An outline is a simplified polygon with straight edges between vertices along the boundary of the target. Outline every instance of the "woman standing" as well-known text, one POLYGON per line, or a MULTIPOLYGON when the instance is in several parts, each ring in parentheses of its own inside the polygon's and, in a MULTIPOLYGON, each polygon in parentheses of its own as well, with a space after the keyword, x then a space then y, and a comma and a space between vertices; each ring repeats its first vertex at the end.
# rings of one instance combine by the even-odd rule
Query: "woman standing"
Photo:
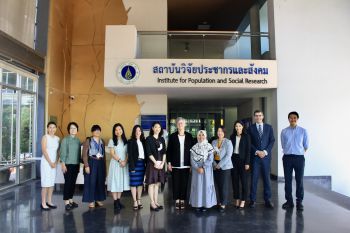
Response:
POLYGON ((219 201, 218 203, 220 212, 224 212, 225 208, 229 201, 228 199, 229 187, 229 182, 231 171, 230 171, 233 167, 231 159, 233 150, 232 142, 229 139, 225 138, 225 130, 223 126, 220 126, 217 131, 217 135, 218 139, 214 140, 212 144, 214 148, 214 160, 213 164, 214 168, 214 176, 218 189, 219 201))
POLYGON ((112 134, 113 138, 109 140, 108 146, 110 149, 111 159, 110 163, 108 176, 107 181, 107 188, 112 194, 114 201, 114 209, 120 209, 125 207, 121 204, 120 199, 123 191, 130 190, 129 183, 128 166, 127 162, 128 158, 126 154, 127 150, 127 141, 124 130, 123 126, 119 123, 118 123, 113 126, 112 134))
POLYGON ((73 197, 75 189, 76 180, 80 169, 81 147, 80 140, 76 136, 78 132, 78 125, 74 122, 70 122, 67 127, 69 135, 63 138, 60 148, 60 152, 61 168, 64 175, 65 180, 63 194, 63 199, 65 203, 65 209, 68 210, 78 207, 78 204, 73 201, 73 197))
POLYGON ((54 185, 56 174, 56 167, 58 160, 58 155, 59 141, 59 137, 55 136, 55 133, 57 129, 57 126, 55 122, 49 122, 47 125, 47 134, 42 137, 41 143, 43 155, 41 159, 40 172, 41 170, 41 184, 42 190, 41 194, 42 200, 41 205, 41 209, 46 211, 51 209, 55 209, 58 207, 52 203, 52 197, 54 185))
POLYGON ((101 127, 98 125, 93 125, 91 129, 92 136, 86 139, 83 145, 83 151, 82 153, 84 165, 84 183, 83 202, 89 202, 89 208, 94 208, 96 204, 96 206, 103 206, 102 201, 106 199, 105 181, 106 175, 106 170, 105 145, 101 137, 101 127))
POLYGON ((236 208, 243 209, 245 205, 245 201, 247 197, 248 176, 248 172, 250 165, 250 148, 251 144, 249 135, 245 131, 244 124, 239 121, 234 122, 234 127, 232 135, 230 137, 234 149, 232 159, 232 163, 235 165, 231 172, 232 180, 232 185, 234 194, 235 204, 234 204, 236 208), (241 191, 239 190, 240 185, 241 183, 241 191))
POLYGON ((214 183, 213 172, 213 152, 214 150, 212 146, 207 140, 207 136, 206 131, 200 130, 197 134, 197 138, 198 142, 191 149, 191 156, 192 176, 190 197, 189 201, 192 207, 194 207, 198 210, 206 211, 206 208, 210 208, 215 205, 217 202, 214 183))
POLYGON ((193 138, 191 134, 185 131, 186 122, 184 118, 180 117, 176 118, 177 131, 171 134, 168 141, 167 156, 168 169, 172 174, 172 178, 173 198, 175 201, 175 209, 185 209, 185 202, 187 194, 187 189, 190 170, 190 150, 193 145, 193 138))
POLYGON ((148 185, 148 193, 150 197, 151 201, 150 208, 151 211, 158 211, 164 208, 158 202, 158 191, 160 183, 164 184, 166 180, 164 168, 166 157, 166 146, 164 138, 162 136, 163 130, 159 122, 153 122, 152 127, 150 131, 150 136, 147 137, 146 142, 146 152, 148 159, 146 170, 146 178, 145 180, 148 185))
POLYGON ((143 184, 145 172, 145 139, 143 131, 140 125, 135 125, 132 130, 131 138, 128 143, 128 150, 127 148, 128 153, 129 171, 131 191, 134 203, 133 204, 133 209, 135 210, 143 208, 141 201, 141 197, 143 188, 143 184))

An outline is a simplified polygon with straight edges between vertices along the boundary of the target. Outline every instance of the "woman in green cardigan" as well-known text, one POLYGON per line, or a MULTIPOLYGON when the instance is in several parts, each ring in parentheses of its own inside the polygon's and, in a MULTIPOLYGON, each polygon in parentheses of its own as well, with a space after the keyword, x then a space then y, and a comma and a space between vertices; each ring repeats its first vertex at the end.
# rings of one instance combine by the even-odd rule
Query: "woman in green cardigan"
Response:
POLYGON ((81 149, 81 145, 80 140, 76 136, 78 132, 78 124, 74 122, 70 122, 67 128, 69 135, 64 138, 61 143, 60 152, 61 168, 64 175, 65 180, 63 194, 63 199, 65 203, 65 209, 68 210, 78 207, 78 204, 73 201, 73 197, 77 178, 80 168, 81 149))

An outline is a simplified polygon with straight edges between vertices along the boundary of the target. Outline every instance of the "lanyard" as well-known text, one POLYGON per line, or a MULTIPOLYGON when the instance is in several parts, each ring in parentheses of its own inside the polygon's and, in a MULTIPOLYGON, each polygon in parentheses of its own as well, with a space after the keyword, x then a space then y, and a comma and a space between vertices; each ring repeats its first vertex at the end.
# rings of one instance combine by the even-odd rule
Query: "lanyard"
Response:
MULTIPOLYGON (((99 153, 100 151, 100 147, 101 149, 100 145, 102 144, 96 142, 92 137, 92 140, 94 144, 95 150, 96 148, 99 153)), ((100 140, 101 142, 101 139, 100 140)))

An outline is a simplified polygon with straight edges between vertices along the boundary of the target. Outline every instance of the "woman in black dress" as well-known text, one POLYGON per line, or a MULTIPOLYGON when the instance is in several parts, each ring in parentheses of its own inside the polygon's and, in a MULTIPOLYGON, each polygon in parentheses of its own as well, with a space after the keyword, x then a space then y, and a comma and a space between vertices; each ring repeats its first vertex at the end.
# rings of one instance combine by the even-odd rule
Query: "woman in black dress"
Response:
POLYGON ((158 192, 160 183, 164 184, 166 180, 164 166, 166 159, 166 146, 164 138, 162 137, 163 131, 160 122, 153 122, 152 127, 150 131, 150 136, 147 137, 146 142, 146 155, 148 159, 146 170, 146 182, 148 185, 148 193, 150 197, 151 201, 150 208, 153 211, 158 211, 164 208, 158 202, 158 192))

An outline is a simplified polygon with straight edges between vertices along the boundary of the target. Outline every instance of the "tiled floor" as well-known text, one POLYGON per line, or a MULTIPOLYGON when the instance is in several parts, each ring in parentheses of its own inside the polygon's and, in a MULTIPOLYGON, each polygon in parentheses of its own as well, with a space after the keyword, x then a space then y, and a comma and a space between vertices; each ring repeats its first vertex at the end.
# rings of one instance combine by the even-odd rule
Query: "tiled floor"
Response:
MULTIPOLYGON (((179 233, 192 232, 219 232, 266 232, 270 233, 279 232, 292 233, 290 232, 335 233, 350 233, 350 210, 341 206, 329 198, 330 193, 323 195, 322 189, 311 189, 306 185, 304 205, 306 209, 300 213, 295 210, 289 211, 282 210, 281 206, 284 201, 284 184, 272 180, 274 210, 264 208, 263 202, 258 202, 257 209, 236 210, 230 205, 225 213, 219 213, 216 209, 212 209, 205 213, 196 213, 192 208, 181 212, 174 210, 167 183, 161 195, 161 202, 165 204, 165 209, 159 212, 149 212, 149 200, 146 193, 143 197, 144 210, 133 211, 130 194, 125 194, 122 201, 127 207, 120 212, 114 212, 112 198, 108 197, 104 207, 89 210, 86 204, 81 204, 81 190, 75 198, 79 204, 79 208, 66 212, 63 205, 61 192, 54 192, 54 202, 59 205, 58 209, 46 212, 40 210, 40 181, 33 181, 19 187, 0 193, 0 232, 91 232, 95 233, 100 232, 175 232, 179 233)), ((349 206, 350 198, 346 198, 342 201, 349 206)))

